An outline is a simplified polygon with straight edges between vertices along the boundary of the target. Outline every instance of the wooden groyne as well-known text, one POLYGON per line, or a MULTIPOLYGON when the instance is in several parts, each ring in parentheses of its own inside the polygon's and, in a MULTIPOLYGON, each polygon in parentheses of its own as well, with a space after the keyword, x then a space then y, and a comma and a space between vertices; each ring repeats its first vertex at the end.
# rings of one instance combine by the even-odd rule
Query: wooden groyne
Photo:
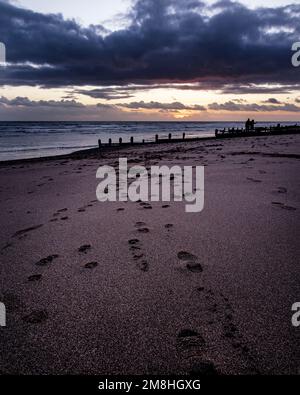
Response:
POLYGON ((181 138, 179 137, 173 138, 171 133, 169 133, 168 138, 159 138, 159 134, 156 134, 153 141, 146 141, 144 140, 135 142, 133 135, 128 142, 123 141, 123 138, 119 138, 118 142, 113 143, 111 137, 106 144, 100 138, 98 141, 98 146, 100 150, 111 147, 112 148, 116 148, 122 146, 127 146, 150 144, 156 144, 175 143, 187 141, 189 142, 196 141, 215 140, 213 139, 220 138, 247 137, 254 136, 274 135, 287 134, 300 134, 300 125, 296 124, 294 125, 282 126, 279 124, 275 126, 263 127, 256 127, 250 130, 242 128, 231 128, 215 129, 215 136, 203 137, 186 137, 186 133, 183 133, 181 138))
POLYGON ((252 129, 237 128, 233 128, 215 129, 215 137, 218 138, 238 137, 249 136, 272 135, 300 133, 300 125, 297 124, 293 125, 283 125, 277 124, 276 126, 262 127, 256 127, 252 129))

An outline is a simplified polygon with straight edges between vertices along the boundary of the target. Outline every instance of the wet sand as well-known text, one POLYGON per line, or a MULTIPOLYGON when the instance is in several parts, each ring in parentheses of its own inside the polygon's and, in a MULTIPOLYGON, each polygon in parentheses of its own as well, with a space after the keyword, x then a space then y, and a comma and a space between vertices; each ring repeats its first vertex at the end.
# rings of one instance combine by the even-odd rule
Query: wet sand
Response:
POLYGON ((94 151, 59 159, 17 162, 0 166, 1 227, 0 232, 0 301, 5 303, 7 310, 7 327, 0 327, 0 373, 16 374, 149 374, 189 373, 204 374, 296 374, 300 368, 300 330, 291 325, 291 305, 300 298, 299 244, 300 180, 300 135, 285 135, 188 142, 124 148, 106 152, 101 155, 94 151), (129 165, 205 165, 205 205, 202 213, 185 213, 184 202, 151 202, 147 204, 128 202, 101 203, 96 200, 96 170, 102 164, 117 165, 119 156, 130 158, 129 165))

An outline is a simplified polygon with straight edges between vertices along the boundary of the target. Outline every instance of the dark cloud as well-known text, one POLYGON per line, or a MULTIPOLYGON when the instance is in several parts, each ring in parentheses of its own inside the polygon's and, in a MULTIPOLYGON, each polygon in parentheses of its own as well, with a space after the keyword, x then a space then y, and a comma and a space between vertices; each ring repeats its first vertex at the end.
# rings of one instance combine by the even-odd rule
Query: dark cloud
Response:
POLYGON ((122 121, 153 120, 173 120, 173 113, 186 108, 190 108, 196 111, 201 107, 196 105, 189 107, 179 103, 174 103, 166 104, 155 102, 143 104, 150 110, 148 114, 138 110, 142 108, 135 104, 130 105, 113 105, 101 103, 90 105, 85 105, 74 100, 31 100, 27 97, 17 97, 13 99, 9 99, 0 95, 0 119, 11 120, 19 120, 23 121, 30 120, 43 121, 47 120, 58 121, 64 119, 77 121, 80 120, 122 121), (138 111, 126 111, 131 108, 138 111))
POLYGON ((27 97, 18 97, 11 99, 2 96, 0 99, 0 119, 7 120, 19 120, 24 121, 28 120, 45 121, 58 121, 63 119, 74 120, 112 120, 110 119, 121 120, 124 116, 124 112, 118 108, 107 104, 85 105, 74 100, 31 100, 27 97))
POLYGON ((266 105, 251 104, 242 99, 238 99, 226 102, 222 104, 212 103, 206 107, 198 105, 185 105, 179 102, 167 103, 153 102, 135 102, 111 105, 109 104, 101 103, 90 105, 85 105, 74 100, 31 100, 27 97, 18 97, 11 99, 2 96, 0 99, 0 119, 7 120, 32 121, 46 121, 72 120, 76 121, 83 120, 108 121, 113 120, 117 121, 160 120, 172 120, 174 115, 183 111, 189 111, 185 114, 186 119, 194 119, 197 114, 202 113, 207 110, 212 110, 221 114, 225 112, 241 112, 254 113, 262 111, 267 112, 281 111, 296 114, 300 112, 300 106, 289 103, 283 103, 279 105, 270 104, 266 105), (149 110, 145 114, 145 109, 149 110))
POLYGON ((81 103, 77 102, 74 100, 58 100, 60 101, 51 100, 45 101, 47 100, 41 100, 35 101, 31 100, 27 97, 17 97, 13 99, 8 99, 4 96, 0 97, 0 105, 13 106, 18 107, 16 106, 29 107, 39 107, 37 108, 46 107, 51 107, 51 108, 55 107, 64 108, 81 108, 85 106, 81 103))
POLYGON ((292 91, 300 91, 300 84, 296 83, 292 85, 286 84, 282 85, 278 85, 278 81, 275 85, 260 85, 252 84, 242 85, 238 84, 238 83, 234 85, 230 84, 222 87, 222 93, 227 94, 277 94, 288 93, 292 91))
MULTIPOLYGON (((186 105, 180 102, 164 103, 154 101, 146 102, 142 101, 126 103, 120 103, 113 105, 103 103, 99 103, 92 105, 85 105, 73 99, 71 100, 31 100, 27 97, 17 97, 13 99, 9 99, 3 96, 0 96, 0 107, 13 108, 32 108, 41 109, 45 108, 52 109, 60 109, 61 111, 70 110, 97 110, 122 111, 122 109, 139 110, 147 110, 171 112, 178 111, 205 111, 209 109, 216 111, 242 111, 257 112, 261 111, 268 112, 278 111, 293 112, 300 112, 300 107, 292 103, 282 103, 272 98, 266 101, 269 105, 264 104, 248 103, 242 99, 237 99, 225 102, 226 103, 211 103, 206 107, 198 104, 190 105, 186 105)), ((300 102, 300 100, 296 98, 296 102, 300 102)))
POLYGON ((78 94, 80 94, 88 96, 92 98, 99 99, 112 100, 129 98, 133 96, 133 95, 129 93, 130 91, 129 89, 119 88, 110 87, 106 87, 104 88, 98 88, 89 90, 83 89, 78 89, 73 91, 73 93, 78 94))
POLYGON ((238 103, 233 101, 230 101, 220 104, 216 102, 208 105, 208 109, 215 111, 219 111, 242 112, 276 112, 280 111, 287 112, 300 112, 300 107, 294 104, 290 103, 283 103, 279 105, 260 105, 255 103, 247 104, 238 103))
POLYGON ((139 101, 140 102, 135 102, 120 104, 119 102, 118 106, 125 108, 132 109, 141 109, 154 110, 175 111, 185 110, 198 111, 205 111, 206 109, 204 106, 198 105, 187 106, 182 103, 178 102, 166 103, 162 103, 153 101, 149 102, 139 101))
POLYGON ((183 90, 198 91, 208 89, 206 84, 163 84, 139 85, 118 86, 110 87, 104 87, 92 89, 74 89, 71 94, 80 94, 88 96, 94 98, 98 99, 113 100, 120 99, 129 98, 133 97, 135 93, 140 92, 158 89, 174 89, 183 90))
POLYGON ((263 102, 263 103, 272 104, 281 104, 281 102, 275 98, 270 98, 264 101, 263 102))
MULTIPOLYGON (((136 0, 130 14, 131 21, 128 27, 109 33, 100 26, 82 27, 73 20, 66 20, 60 15, 46 15, 16 7, 6 2, 0 2, 0 36, 7 48, 7 59, 10 65, 1 71, 0 83, 14 85, 41 85, 46 87, 83 85, 102 86, 137 84, 149 85, 198 82, 198 89, 236 88, 239 94, 245 86, 251 89, 251 84, 274 84, 291 87, 299 82, 299 69, 291 67, 291 44, 299 39, 300 33, 299 15, 300 5, 294 4, 285 7, 250 9, 238 3, 224 0, 213 7, 211 15, 207 13, 207 9, 202 2, 195 0, 136 0)), ((119 93, 104 91, 90 92, 98 97, 109 99, 130 97, 127 91, 119 93)))

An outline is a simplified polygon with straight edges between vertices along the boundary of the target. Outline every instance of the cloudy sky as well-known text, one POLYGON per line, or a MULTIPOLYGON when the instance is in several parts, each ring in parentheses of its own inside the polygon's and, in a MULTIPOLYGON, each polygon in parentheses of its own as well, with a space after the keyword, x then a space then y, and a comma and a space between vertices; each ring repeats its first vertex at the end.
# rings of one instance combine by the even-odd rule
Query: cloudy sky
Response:
POLYGON ((300 69, 291 66, 292 43, 300 40, 300 0, 258 0, 233 2, 229 0, 214 1, 210 0, 97 0, 76 1, 72 0, 0 0, 0 41, 6 45, 7 65, 0 67, 0 120, 222 120, 243 120, 250 117, 260 120, 291 120, 300 121, 300 69))

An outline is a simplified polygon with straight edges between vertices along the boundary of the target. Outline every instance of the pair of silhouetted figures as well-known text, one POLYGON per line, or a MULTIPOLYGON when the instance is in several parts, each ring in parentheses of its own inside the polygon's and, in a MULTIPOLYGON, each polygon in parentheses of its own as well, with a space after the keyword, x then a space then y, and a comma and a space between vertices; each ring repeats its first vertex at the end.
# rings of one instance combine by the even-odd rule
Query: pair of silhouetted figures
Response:
POLYGON ((255 127, 255 121, 253 120, 251 121, 248 117, 248 119, 245 124, 245 127, 247 132, 250 131, 254 131, 255 127))

